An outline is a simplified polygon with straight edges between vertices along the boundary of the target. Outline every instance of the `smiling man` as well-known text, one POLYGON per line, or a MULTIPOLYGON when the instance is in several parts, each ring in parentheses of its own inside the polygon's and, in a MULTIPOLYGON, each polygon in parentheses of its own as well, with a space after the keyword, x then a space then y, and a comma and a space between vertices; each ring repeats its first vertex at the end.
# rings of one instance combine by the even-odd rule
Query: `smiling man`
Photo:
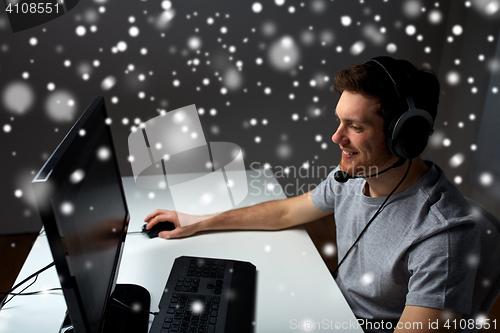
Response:
POLYGON ((309 222, 333 213, 337 232, 337 245, 340 262, 335 280, 357 318, 364 323, 363 329, 368 332, 438 332, 447 330, 446 324, 470 312, 476 268, 469 258, 477 258, 479 249, 479 237, 466 200, 436 164, 420 156, 432 131, 439 97, 439 82, 432 73, 418 69, 408 62, 387 57, 378 57, 340 72, 335 79, 334 88, 341 96, 336 109, 338 127, 331 140, 341 148, 341 163, 315 190, 303 195, 226 212, 210 218, 191 216, 192 221, 201 221, 180 228, 178 213, 159 209, 147 216, 148 227, 164 221, 173 221, 177 228, 160 233, 160 237, 169 238, 187 237, 199 231, 237 229, 277 230, 309 222))

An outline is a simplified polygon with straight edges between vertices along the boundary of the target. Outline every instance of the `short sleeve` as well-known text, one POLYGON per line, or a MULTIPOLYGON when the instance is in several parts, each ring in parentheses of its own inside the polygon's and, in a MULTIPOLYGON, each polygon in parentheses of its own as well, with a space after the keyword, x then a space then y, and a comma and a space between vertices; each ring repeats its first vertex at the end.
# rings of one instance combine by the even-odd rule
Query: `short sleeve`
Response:
POLYGON ((470 314, 474 283, 479 255, 479 239, 477 227, 472 222, 468 224, 462 224, 440 232, 420 242, 409 249, 407 267, 410 275, 406 300, 406 305, 420 306, 441 309, 466 314, 470 314))
POLYGON ((334 184, 331 182, 334 182, 333 173, 338 169, 336 169, 329 173, 327 178, 320 183, 312 192, 312 200, 315 206, 319 209, 326 212, 334 212, 334 193, 333 188, 334 184))

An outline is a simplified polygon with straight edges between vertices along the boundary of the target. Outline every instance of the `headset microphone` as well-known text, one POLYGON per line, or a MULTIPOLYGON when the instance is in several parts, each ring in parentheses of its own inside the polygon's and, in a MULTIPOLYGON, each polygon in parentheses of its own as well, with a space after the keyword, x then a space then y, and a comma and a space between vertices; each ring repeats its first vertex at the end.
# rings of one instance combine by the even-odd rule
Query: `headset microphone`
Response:
POLYGON ((361 178, 368 178, 377 176, 393 168, 399 167, 400 166, 404 164, 406 160, 405 158, 399 158, 398 161, 388 168, 374 174, 365 176, 352 176, 346 172, 341 170, 338 171, 334 173, 334 179, 338 182, 342 183, 346 182, 350 179, 361 178))

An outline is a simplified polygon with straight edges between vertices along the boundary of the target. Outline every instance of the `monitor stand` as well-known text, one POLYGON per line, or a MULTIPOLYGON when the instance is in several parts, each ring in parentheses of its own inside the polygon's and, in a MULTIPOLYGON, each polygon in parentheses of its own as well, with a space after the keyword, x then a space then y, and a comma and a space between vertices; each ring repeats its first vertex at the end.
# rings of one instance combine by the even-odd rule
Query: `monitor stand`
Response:
MULTIPOLYGON (((150 294, 146 289, 138 285, 126 284, 116 284, 114 293, 111 298, 114 298, 127 305, 139 308, 145 310, 136 312, 126 308, 111 300, 112 303, 107 314, 102 333, 112 333, 116 332, 131 333, 147 333, 149 328, 149 313, 144 311, 149 311, 150 307, 150 294)), ((74 333, 73 327, 68 312, 59 332, 60 333, 74 333)))

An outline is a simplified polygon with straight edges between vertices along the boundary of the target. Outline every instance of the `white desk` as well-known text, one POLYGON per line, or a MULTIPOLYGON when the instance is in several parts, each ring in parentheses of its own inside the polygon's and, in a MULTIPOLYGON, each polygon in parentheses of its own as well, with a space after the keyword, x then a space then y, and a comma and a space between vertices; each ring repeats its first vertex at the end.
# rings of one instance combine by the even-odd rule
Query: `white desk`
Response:
MULTIPOLYGON (((255 333, 268 332, 272 333, 302 331, 307 323, 315 325, 318 331, 363 331, 358 327, 352 329, 355 318, 304 228, 299 227, 281 231, 235 231, 210 233, 183 239, 164 240, 159 238, 151 239, 142 234, 131 234, 127 235, 117 283, 129 283, 144 286, 151 293, 151 311, 156 311, 167 278, 175 258, 183 255, 232 259, 252 262, 257 268, 257 295, 255 333)), ((66 306, 61 290, 49 294, 16 297, 0 311, 0 332, 18 332, 57 333, 65 314, 66 306)), ((137 187, 131 177, 126 177, 124 183, 131 218, 129 232, 140 231, 145 216, 157 208, 173 209, 168 190, 149 191, 137 187)), ((239 206, 245 206, 269 200, 285 198, 276 180, 254 171, 248 171, 249 195, 239 206), (273 192, 268 184, 276 184, 273 192)), ((16 283, 53 261, 46 237, 42 234, 36 241, 17 279, 16 283)), ((55 268, 53 267, 40 275, 37 282, 25 292, 60 287, 55 268)))

